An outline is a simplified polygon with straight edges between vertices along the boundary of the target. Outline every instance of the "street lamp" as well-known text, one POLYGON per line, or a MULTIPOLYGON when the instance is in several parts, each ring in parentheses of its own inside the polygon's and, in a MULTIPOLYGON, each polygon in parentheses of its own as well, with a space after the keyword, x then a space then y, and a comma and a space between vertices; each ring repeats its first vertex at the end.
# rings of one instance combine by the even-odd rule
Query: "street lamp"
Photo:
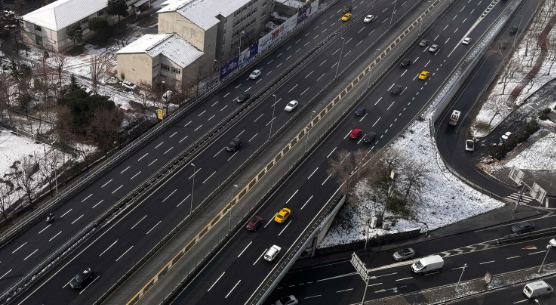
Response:
POLYGON ((345 43, 345 39, 346 38, 342 37, 341 38, 343 41, 341 50, 339 60, 337 64, 337 67, 335 77, 336 78, 338 74, 338 69, 340 64, 341 58, 341 57, 345 43))
POLYGON ((234 199, 233 196, 234 192, 234 188, 238 187, 238 185, 233 185, 231 189, 231 197, 232 197, 230 201, 230 211, 229 216, 230 214, 229 221, 229 230, 231 230, 231 225, 232 211, 233 205, 232 200, 234 199))
MULTIPOLYGON (((370 87, 370 83, 371 77, 370 72, 372 71, 369 71, 369 76, 367 88, 368 90, 370 87)), ((374 61, 376 61, 377 56, 376 58, 377 51, 381 50, 380 49, 376 49, 375 52, 373 59, 374 57, 374 61)), ((375 66, 376 68, 376 63, 375 66)))
POLYGON ((390 21, 389 28, 391 27, 393 18, 396 11, 396 6, 397 0, 395 0, 394 3, 394 8, 392 12, 391 20, 390 21))
POLYGON ((541 264, 537 273, 541 273, 542 272, 542 268, 546 259, 550 249, 555 246, 556 246, 556 239, 551 239, 548 245, 546 246, 547 250, 544 258, 541 264))
POLYGON ((464 272, 467 266, 466 262, 462 268, 462 272, 460 276, 457 284, 455 290, 456 288, 456 292, 459 285, 464 272))
POLYGON ((269 134, 269 139, 270 141, 272 128, 274 117, 276 104, 277 102, 277 96, 274 94, 271 95, 274 97, 275 104, 274 102, 272 116, 271 118, 271 122, 269 134))
MULTIPOLYGON (((307 134, 306 139, 306 143, 305 152, 307 152, 308 146, 309 133, 311 129, 312 125, 313 116, 310 117, 310 122, 309 122, 307 134)), ((315 109, 314 111, 313 109, 313 114, 316 113, 315 109)))
POLYGON ((192 163, 190 163, 194 168, 193 178, 192 185, 191 201, 190 214, 190 215, 192 214, 193 202, 194 188, 194 184, 196 172, 196 165, 192 163))

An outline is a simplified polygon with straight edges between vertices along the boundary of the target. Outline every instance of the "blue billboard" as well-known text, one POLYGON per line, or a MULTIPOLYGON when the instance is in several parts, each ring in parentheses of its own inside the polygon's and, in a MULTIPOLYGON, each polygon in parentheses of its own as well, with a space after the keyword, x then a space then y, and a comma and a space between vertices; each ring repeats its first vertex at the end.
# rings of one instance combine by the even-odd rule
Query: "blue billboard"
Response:
POLYGON ((239 65, 238 66, 238 61, 239 57, 237 56, 225 64, 220 68, 220 80, 221 80, 237 69, 239 65))

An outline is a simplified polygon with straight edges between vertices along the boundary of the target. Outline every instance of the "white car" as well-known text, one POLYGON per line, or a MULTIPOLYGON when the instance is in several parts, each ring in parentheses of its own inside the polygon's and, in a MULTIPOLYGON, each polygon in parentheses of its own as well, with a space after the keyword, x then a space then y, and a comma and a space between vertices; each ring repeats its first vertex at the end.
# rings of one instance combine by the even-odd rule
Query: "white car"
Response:
POLYGON ((299 304, 297 299, 295 296, 291 295, 289 296, 283 297, 276 301, 275 305, 295 305, 299 304))
POLYGON ((277 246, 278 245, 274 245, 265 253, 264 258, 264 259, 270 262, 274 260, 281 250, 281 247, 277 246))
POLYGON ((472 140, 466 140, 466 144, 465 149, 466 151, 470 151, 470 152, 474 151, 474 141, 472 140))
POLYGON ((469 44, 471 40, 471 38, 469 37, 467 37, 463 39, 462 44, 466 45, 470 45, 469 44))
POLYGON ((373 21, 377 18, 377 16, 371 15, 367 15, 364 19, 364 23, 369 23, 373 21))
POLYGON ((249 75, 249 79, 253 79, 252 80, 256 79, 261 75, 261 71, 257 69, 258 70, 251 71, 253 72, 249 75))
POLYGON ((122 86, 131 90, 135 90, 137 87, 136 85, 128 81, 123 81, 122 84, 122 86))
POLYGON ((286 105, 285 110, 286 112, 290 112, 294 110, 298 106, 298 102, 294 100, 291 101, 286 105))
POLYGON ((167 101, 168 100, 172 98, 173 94, 174 93, 170 90, 169 90, 165 92, 162 96, 163 99, 167 101))

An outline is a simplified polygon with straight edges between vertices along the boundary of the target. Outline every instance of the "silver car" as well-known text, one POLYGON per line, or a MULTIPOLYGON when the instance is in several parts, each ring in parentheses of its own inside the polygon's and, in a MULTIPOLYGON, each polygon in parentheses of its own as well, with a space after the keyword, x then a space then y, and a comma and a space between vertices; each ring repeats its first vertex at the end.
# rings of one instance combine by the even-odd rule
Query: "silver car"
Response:
POLYGON ((295 305, 299 304, 298 301, 295 296, 291 295, 289 296, 283 297, 276 301, 275 305, 295 305))
POLYGON ((434 44, 429 48, 429 52, 435 53, 439 50, 439 46, 435 44, 434 44))
POLYGON ((249 75, 249 79, 253 79, 252 80, 256 79, 261 75, 261 71, 257 69, 258 70, 251 71, 253 72, 249 75))
POLYGON ((406 248, 395 252, 393 256, 394 260, 397 261, 402 261, 410 259, 414 257, 415 257, 415 251, 411 248, 406 248))
POLYGON ((369 23, 376 19, 376 16, 372 15, 367 15, 364 19, 364 23, 369 23))
POLYGON ((291 101, 286 105, 285 110, 286 112, 290 112, 294 110, 298 106, 298 102, 294 100, 291 101))

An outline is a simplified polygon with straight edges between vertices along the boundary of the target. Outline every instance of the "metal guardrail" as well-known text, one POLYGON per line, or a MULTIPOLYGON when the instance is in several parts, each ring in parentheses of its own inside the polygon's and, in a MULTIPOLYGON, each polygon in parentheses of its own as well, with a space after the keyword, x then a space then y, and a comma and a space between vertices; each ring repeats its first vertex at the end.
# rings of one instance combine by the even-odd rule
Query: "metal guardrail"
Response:
POLYGON ((556 231, 556 229, 552 228, 550 228, 545 230, 521 234, 513 233, 517 235, 513 236, 512 235, 514 234, 510 234, 504 237, 496 239, 495 241, 496 245, 507 244, 507 243, 524 241, 533 238, 538 238, 548 236, 553 236, 556 231))

